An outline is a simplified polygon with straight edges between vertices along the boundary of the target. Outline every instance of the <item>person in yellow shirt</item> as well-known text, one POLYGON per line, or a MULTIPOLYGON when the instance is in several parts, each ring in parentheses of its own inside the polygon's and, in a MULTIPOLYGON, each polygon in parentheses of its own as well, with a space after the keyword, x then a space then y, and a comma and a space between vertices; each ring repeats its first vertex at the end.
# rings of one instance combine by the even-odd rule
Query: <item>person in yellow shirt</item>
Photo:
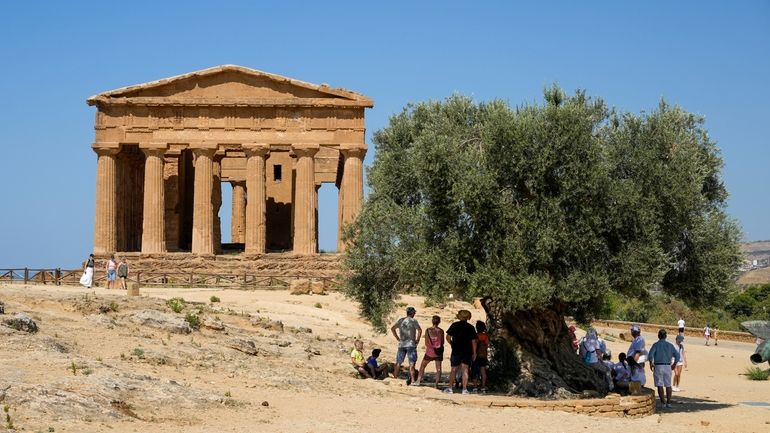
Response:
POLYGON ((362 352, 363 348, 363 342, 360 340, 355 340, 353 349, 351 352, 351 364, 354 370, 366 378, 371 378, 371 374, 367 370, 366 365, 366 361, 362 352))

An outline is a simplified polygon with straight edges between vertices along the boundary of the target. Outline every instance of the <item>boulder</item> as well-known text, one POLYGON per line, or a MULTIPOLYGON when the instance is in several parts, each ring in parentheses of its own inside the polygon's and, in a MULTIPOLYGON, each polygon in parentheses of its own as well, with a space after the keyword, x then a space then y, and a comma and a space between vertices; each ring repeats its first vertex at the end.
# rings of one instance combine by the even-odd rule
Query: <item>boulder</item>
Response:
POLYGON ((23 313, 18 313, 11 318, 3 320, 3 323, 7 326, 17 330, 18 331, 22 331, 30 333, 34 333, 38 331, 38 327, 36 323, 30 317, 23 313))
POLYGON ((136 282, 130 281, 128 282, 127 283, 127 296, 140 296, 140 292, 138 283, 136 282))
POLYGON ((220 320, 207 316, 202 320, 201 326, 205 328, 217 331, 221 331, 225 330, 225 326, 220 320))
POLYGON ((245 353, 252 356, 256 356, 259 352, 259 351, 253 341, 237 338, 232 340, 231 340, 226 343, 227 347, 231 348, 238 351, 245 353))
POLYGON ((297 279, 291 281, 290 286, 290 294, 295 295, 309 294, 312 293, 312 287, 310 279, 297 279))
POLYGON ((192 329, 189 323, 182 317, 178 315, 166 313, 154 310, 142 310, 132 315, 129 319, 133 322, 141 325, 159 329, 173 333, 184 334, 188 334, 192 332, 192 329))
POLYGON ((311 282, 311 291, 313 294, 322 295, 326 295, 324 284, 322 281, 319 281, 315 280, 311 282))
POLYGON ((259 327, 264 329, 276 331, 280 332, 284 332, 284 324, 280 321, 272 320, 267 317, 256 316, 252 316, 250 320, 252 326, 259 327))

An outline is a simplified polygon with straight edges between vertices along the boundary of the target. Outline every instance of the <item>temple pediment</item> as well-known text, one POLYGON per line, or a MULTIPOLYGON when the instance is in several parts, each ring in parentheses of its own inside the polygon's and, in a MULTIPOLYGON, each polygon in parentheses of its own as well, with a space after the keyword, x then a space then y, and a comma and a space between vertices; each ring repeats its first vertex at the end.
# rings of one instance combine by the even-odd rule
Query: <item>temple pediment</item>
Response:
POLYGON ((96 106, 118 104, 141 105, 165 105, 220 106, 224 105, 247 106, 330 106, 353 107, 373 107, 373 101, 367 97, 348 90, 310 83, 235 65, 223 65, 164 79, 105 92, 88 98, 87 103, 96 106))

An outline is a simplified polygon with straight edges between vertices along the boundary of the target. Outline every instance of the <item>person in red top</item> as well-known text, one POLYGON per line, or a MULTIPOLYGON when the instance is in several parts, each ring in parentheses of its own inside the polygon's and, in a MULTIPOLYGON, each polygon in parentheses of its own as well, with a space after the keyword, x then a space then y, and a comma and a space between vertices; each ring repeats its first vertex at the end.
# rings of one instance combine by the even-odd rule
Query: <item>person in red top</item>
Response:
POLYGON ((436 371, 436 375, 435 386, 438 388, 441 376, 445 337, 443 329, 439 327, 441 320, 439 316, 435 315, 432 318, 432 327, 427 329, 424 337, 426 350, 423 359, 419 368, 419 373, 417 381, 412 384, 419 386, 424 376, 425 368, 431 361, 435 361, 436 371))
POLYGON ((478 340, 476 354, 476 358, 473 362, 472 367, 472 374, 474 381, 474 388, 479 392, 483 394, 486 393, 488 359, 489 337, 487 333, 487 329, 484 321, 478 320, 476 323, 476 331, 478 340), (479 378, 481 381, 481 388, 479 388, 479 378))

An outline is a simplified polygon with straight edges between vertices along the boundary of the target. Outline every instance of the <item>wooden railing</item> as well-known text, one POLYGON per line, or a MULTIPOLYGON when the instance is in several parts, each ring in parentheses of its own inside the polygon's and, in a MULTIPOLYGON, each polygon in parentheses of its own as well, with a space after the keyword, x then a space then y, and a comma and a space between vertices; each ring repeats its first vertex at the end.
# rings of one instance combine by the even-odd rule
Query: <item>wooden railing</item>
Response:
MULTIPOLYGON (((326 290, 334 290, 338 288, 340 283, 336 277, 320 277, 300 274, 292 275, 269 275, 245 273, 233 274, 225 274, 198 272, 177 272, 139 271, 130 275, 128 280, 136 282, 142 287, 158 287, 162 286, 181 287, 208 287, 242 289, 285 289, 289 287, 291 280, 302 279, 309 279, 322 282, 326 290)), ((70 285, 78 285, 83 273, 83 269, 72 269, 50 268, 46 269, 26 268, 0 268, 0 283, 35 284, 70 285)), ((93 286, 103 286, 106 282, 106 273, 102 271, 94 271, 93 286)))

